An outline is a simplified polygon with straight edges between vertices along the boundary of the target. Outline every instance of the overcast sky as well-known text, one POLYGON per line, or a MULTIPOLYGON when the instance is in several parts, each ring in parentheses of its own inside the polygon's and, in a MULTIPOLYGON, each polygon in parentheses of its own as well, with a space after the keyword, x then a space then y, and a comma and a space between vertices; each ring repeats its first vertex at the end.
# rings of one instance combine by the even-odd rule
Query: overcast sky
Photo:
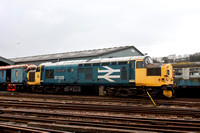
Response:
POLYGON ((200 52, 200 0, 0 0, 0 56, 7 58, 20 57, 47 54, 84 50, 132 45, 142 52, 154 57, 166 56, 171 54, 182 55, 200 52))

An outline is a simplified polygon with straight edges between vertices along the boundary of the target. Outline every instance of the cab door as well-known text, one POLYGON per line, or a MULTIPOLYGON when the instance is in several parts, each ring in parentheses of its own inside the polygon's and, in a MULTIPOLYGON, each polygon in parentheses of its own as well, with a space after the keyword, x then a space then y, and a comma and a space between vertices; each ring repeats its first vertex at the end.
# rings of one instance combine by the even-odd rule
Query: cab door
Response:
POLYGON ((129 64, 129 82, 131 83, 135 83, 135 61, 131 61, 129 64))
POLYGON ((135 63, 135 80, 136 86, 145 86, 146 84, 146 67, 145 69, 143 60, 137 60, 135 63))

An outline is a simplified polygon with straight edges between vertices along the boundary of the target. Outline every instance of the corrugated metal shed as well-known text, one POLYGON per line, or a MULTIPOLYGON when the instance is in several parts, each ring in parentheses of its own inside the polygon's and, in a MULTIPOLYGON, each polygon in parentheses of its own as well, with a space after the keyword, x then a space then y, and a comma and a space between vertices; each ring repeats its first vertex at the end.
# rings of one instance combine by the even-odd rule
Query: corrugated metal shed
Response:
POLYGON ((75 60, 86 59, 90 58, 90 59, 94 58, 105 57, 113 57, 130 56, 143 56, 143 54, 137 49, 133 46, 122 46, 120 47, 116 47, 100 49, 86 50, 82 51, 78 51, 61 53, 51 54, 43 55, 31 56, 27 57, 11 58, 10 60, 16 63, 16 64, 29 63, 38 65, 39 64, 45 62, 54 62, 58 61, 75 60), (128 49, 133 52, 127 52, 128 49), (116 53, 118 54, 113 54, 116 53))

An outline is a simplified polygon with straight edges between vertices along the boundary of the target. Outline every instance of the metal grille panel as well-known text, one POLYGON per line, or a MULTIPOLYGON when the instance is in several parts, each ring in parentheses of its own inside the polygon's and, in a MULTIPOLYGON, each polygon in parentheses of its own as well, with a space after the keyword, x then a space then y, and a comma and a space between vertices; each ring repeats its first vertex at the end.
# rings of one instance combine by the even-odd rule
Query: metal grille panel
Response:
POLYGON ((29 82, 35 82, 35 72, 30 72, 29 75, 29 82))

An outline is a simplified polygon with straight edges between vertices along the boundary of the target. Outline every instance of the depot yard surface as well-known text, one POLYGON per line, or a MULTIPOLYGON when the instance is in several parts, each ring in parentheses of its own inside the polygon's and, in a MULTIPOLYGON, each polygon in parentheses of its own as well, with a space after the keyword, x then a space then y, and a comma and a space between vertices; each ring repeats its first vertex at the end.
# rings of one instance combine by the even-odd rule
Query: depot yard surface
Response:
POLYGON ((126 98, 106 97, 84 96, 74 96, 55 95, 33 94, 18 93, 0 92, 0 119, 2 124, 0 126, 3 131, 10 132, 43 132, 179 132, 200 131, 200 99, 183 98, 169 99, 155 99, 157 106, 153 106, 151 102, 148 98, 126 98))

